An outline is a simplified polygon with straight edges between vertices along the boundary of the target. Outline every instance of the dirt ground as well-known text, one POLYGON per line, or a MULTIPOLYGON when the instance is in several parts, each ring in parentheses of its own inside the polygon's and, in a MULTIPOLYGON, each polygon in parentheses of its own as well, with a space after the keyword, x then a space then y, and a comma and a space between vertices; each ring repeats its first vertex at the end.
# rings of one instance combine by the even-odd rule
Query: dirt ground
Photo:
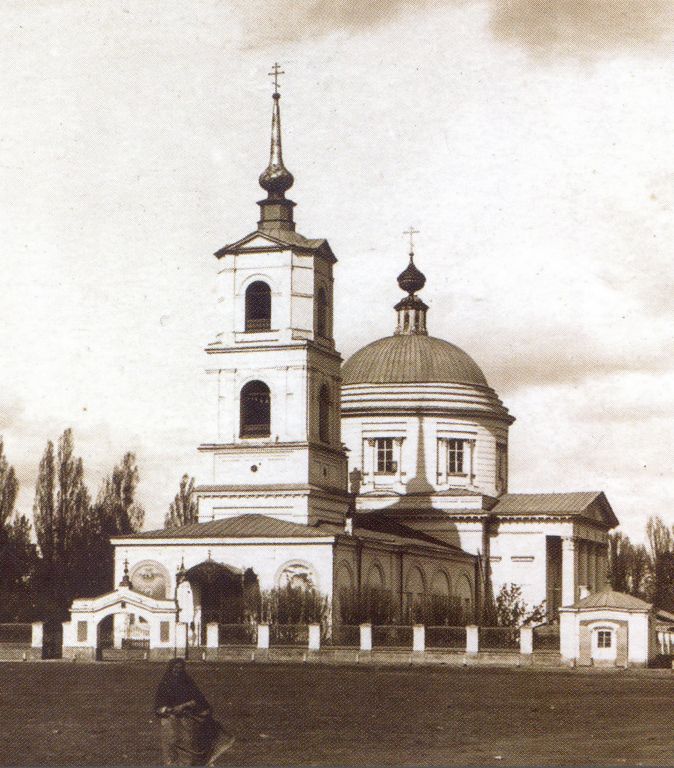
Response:
MULTIPOLYGON (((385 765, 640 764, 674 765, 674 675, 618 671, 599 672, 478 669, 406 669, 193 663, 188 668, 213 706, 216 715, 236 737, 236 744, 218 761, 224 765, 385 765)), ((158 725, 151 713, 153 694, 164 666, 150 663, 126 664, 0 663, 0 765, 157 764, 159 758, 158 725)))

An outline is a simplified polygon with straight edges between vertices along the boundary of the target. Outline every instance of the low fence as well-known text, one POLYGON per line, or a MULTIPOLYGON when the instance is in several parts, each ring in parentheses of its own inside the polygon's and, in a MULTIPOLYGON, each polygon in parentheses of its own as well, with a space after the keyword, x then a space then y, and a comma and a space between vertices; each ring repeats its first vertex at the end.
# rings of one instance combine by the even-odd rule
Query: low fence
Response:
POLYGON ((505 627, 480 627, 478 634, 479 650, 503 650, 520 651, 520 632, 519 628, 505 627))
POLYGON ((28 623, 4 623, 0 625, 0 644, 25 645, 31 645, 32 639, 32 624, 28 623))
POLYGON ((413 627, 410 625, 374 625, 372 628, 372 648, 400 648, 408 650, 412 649, 413 641, 413 627))
POLYGON ((19 660, 38 659, 42 658, 42 623, 31 624, 27 623, 1 623, 0 628, 0 660, 12 661, 19 660))
POLYGON ((559 652, 560 648, 560 635, 559 626, 546 624, 533 628, 533 647, 534 651, 555 651, 559 652))
POLYGON ((338 648, 360 648, 360 625, 334 625, 326 634, 321 641, 323 645, 338 648))
POLYGON ((384 650, 407 652, 447 651, 475 656, 480 653, 517 653, 528 656, 543 648, 559 653, 559 631, 537 632, 535 642, 533 628, 457 626, 389 625, 337 625, 333 626, 268 624, 262 623, 258 625, 249 624, 229 625, 208 624, 208 649, 239 646, 263 650, 283 647, 316 651, 322 648, 353 650, 364 652, 384 650))
POLYGON ((257 625, 248 623, 244 624, 218 624, 218 644, 221 646, 234 646, 238 645, 249 646, 254 646, 257 642, 257 625))
POLYGON ((466 650, 466 627, 431 626, 425 628, 425 647, 429 649, 441 649, 462 651, 466 650))
POLYGON ((288 646, 307 647, 309 638, 309 625, 294 625, 272 624, 269 627, 269 646, 288 646))

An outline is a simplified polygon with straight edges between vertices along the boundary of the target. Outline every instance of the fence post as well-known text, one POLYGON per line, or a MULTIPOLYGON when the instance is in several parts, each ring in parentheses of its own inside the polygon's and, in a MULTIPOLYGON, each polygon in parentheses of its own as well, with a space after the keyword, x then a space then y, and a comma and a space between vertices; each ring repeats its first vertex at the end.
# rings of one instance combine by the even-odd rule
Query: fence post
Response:
POLYGON ((479 651, 479 628, 475 625, 468 625, 466 628, 466 653, 471 654, 477 654, 479 651))
POLYGON ((425 652, 425 625, 413 625, 413 652, 425 652))
POLYGON ((44 625, 43 622, 32 622, 31 648, 42 648, 43 644, 43 629, 44 625))
POLYGON ((523 655, 533 655, 533 627, 525 625, 525 626, 520 627, 520 653, 523 655))
POLYGON ((175 644, 176 656, 183 657, 187 655, 188 624, 181 622, 177 622, 175 632, 175 644))
POLYGON ((320 624, 308 624, 308 650, 313 651, 319 651, 321 644, 321 628, 320 624))
POLYGON ((270 636, 269 624, 265 623, 259 623, 257 630, 257 648, 263 650, 269 649, 269 634, 270 636))
POLYGON ((206 632, 206 644, 207 648, 217 648, 219 644, 219 627, 218 623, 214 622, 207 623, 206 632))
POLYGON ((372 651, 372 625, 368 623, 366 624, 360 624, 360 651, 372 651))

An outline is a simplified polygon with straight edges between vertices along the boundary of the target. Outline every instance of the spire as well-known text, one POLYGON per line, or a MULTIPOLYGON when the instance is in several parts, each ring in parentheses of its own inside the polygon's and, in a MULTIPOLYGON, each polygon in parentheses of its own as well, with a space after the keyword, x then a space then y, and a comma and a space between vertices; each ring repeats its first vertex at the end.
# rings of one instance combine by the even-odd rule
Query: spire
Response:
POLYGON ((278 76, 284 74, 279 64, 275 62, 269 75, 273 77, 274 83, 271 142, 269 164, 259 178, 260 185, 267 193, 267 199, 259 202, 261 210, 261 218, 258 224, 259 229, 264 230, 280 229, 295 230, 292 213, 295 203, 285 198, 285 192, 292 187, 295 178, 286 168, 283 162, 280 108, 280 98, 278 76))
POLYGON ((131 584, 129 576, 128 559, 129 558, 125 558, 124 565, 123 576, 119 584, 120 587, 130 588, 131 584))
POLYGON ((397 279, 400 289, 409 293, 406 297, 396 304, 394 308, 398 314, 398 322, 395 335, 427 335, 426 322, 427 305, 414 294, 425 286, 426 276, 414 265, 414 235, 419 233, 412 227, 403 234, 409 235, 410 241, 409 264, 400 274, 397 279))

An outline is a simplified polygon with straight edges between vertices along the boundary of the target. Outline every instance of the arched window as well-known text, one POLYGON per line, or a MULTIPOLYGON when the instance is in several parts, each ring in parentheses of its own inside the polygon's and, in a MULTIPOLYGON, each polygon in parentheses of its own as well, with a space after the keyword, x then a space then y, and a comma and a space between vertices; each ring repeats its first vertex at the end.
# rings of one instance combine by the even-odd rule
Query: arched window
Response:
POLYGON ((248 332, 257 332, 270 330, 271 326, 271 291, 269 285, 262 281, 255 281, 246 289, 245 298, 245 330, 248 332))
POLYGON ((270 390, 264 382, 258 381, 253 381, 248 383, 242 388, 240 398, 240 437, 264 437, 270 435, 270 390))
POLYGON ((324 287, 321 287, 318 292, 317 299, 317 315, 316 313, 317 322, 316 327, 317 335, 321 337, 328 337, 328 302, 327 293, 324 287))
POLYGON ((329 443, 330 439, 330 395, 328 385, 323 385, 320 390, 319 399, 319 438, 321 442, 329 443))

